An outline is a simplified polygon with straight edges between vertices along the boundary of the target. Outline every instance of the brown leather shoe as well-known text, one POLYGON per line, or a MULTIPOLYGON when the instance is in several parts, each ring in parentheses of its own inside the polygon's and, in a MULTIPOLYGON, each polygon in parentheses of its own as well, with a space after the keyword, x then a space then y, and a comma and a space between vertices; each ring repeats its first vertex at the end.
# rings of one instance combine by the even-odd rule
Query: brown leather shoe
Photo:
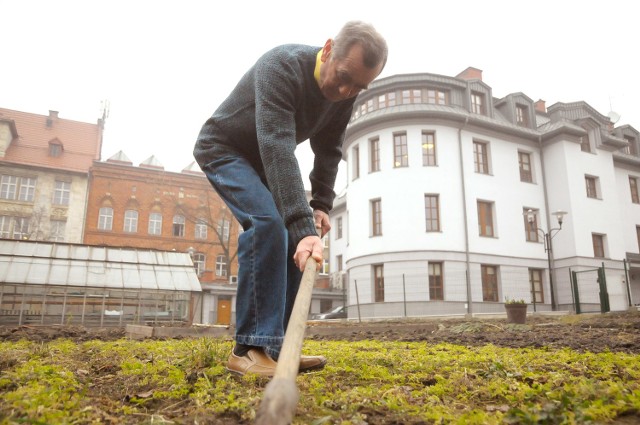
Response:
POLYGON ((299 372, 306 372, 310 371, 323 369, 327 362, 327 359, 323 356, 306 356, 302 355, 300 361, 299 372))
MULTIPOLYGON (((235 374, 242 375, 249 373, 257 374, 262 376, 273 377, 277 363, 266 354, 262 348, 252 348, 243 356, 237 356, 232 352, 229 357, 226 368, 230 372, 235 374)), ((300 361, 299 368, 299 372, 306 372, 323 369, 328 360, 323 356, 306 356, 302 355, 300 361)))
POLYGON ((266 354, 262 348, 252 348, 243 356, 237 356, 232 352, 227 362, 226 369, 231 372, 240 375, 250 373, 268 377, 273 377, 277 363, 266 354))

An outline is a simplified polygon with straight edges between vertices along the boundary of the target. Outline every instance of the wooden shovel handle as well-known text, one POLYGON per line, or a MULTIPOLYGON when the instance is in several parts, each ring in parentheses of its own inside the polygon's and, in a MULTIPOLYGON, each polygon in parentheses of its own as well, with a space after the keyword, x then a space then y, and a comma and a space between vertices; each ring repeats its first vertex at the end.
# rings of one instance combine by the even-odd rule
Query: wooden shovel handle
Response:
POLYGON ((310 256, 306 262, 303 274, 286 331, 285 336, 277 364, 274 376, 265 389, 262 401, 256 416, 256 425, 286 425, 291 423, 294 416, 299 398, 299 391, 296 384, 296 378, 298 373, 302 347, 317 268, 317 262, 310 256))
POLYGON ((313 288, 317 271, 317 261, 310 256, 306 262, 305 267, 299 288, 288 324, 278 361, 274 377, 295 380, 298 373, 301 352, 311 300, 313 288))

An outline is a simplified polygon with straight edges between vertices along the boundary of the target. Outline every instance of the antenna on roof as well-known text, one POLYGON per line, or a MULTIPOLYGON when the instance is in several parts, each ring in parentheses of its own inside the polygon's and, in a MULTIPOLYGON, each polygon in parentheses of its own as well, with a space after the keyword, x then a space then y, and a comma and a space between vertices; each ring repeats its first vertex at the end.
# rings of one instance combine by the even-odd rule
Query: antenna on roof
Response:
POLYGON ((612 123, 614 124, 618 122, 621 117, 619 114, 613 111, 610 111, 607 115, 612 123))
POLYGON ((100 103, 100 110, 101 118, 103 122, 107 120, 105 119, 108 118, 110 110, 110 104, 109 100, 102 100, 100 103))
POLYGON ((613 111, 611 100, 611 97, 609 97, 610 105, 610 111, 607 115, 610 120, 613 124, 616 124, 619 120, 621 118, 620 114, 617 113, 613 111))

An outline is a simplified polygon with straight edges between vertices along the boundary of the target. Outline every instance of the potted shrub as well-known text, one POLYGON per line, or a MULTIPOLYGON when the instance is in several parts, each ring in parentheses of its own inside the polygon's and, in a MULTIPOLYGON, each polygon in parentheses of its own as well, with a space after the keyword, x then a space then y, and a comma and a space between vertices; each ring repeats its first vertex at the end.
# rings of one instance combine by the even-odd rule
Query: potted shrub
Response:
POLYGON ((510 323, 524 324, 526 321, 526 317, 528 305, 523 299, 515 299, 505 298, 505 304, 504 304, 507 316, 507 322, 510 323))

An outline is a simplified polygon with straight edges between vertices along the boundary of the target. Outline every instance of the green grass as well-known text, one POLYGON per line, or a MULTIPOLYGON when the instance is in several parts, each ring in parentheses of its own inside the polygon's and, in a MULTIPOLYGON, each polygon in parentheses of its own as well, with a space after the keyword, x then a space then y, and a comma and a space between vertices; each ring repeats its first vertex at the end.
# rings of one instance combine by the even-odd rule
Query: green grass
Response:
MULTIPOLYGON (((304 353, 327 355, 329 362, 324 370, 299 376, 297 382, 301 395, 294 424, 411 424, 428 423, 467 424, 581 424, 611 422, 623 415, 640 415, 640 356, 620 353, 580 353, 569 350, 499 348, 491 345, 471 348, 447 344, 366 341, 352 342, 330 341, 304 341, 304 353)), ((110 342, 94 341, 78 343, 62 339, 48 343, 28 342, 0 342, 0 424, 93 424, 106 423, 131 424, 146 423, 163 424, 250 423, 254 418, 268 379, 256 377, 237 378, 225 372, 224 365, 232 344, 229 340, 202 338, 159 341, 118 340, 110 342)))

